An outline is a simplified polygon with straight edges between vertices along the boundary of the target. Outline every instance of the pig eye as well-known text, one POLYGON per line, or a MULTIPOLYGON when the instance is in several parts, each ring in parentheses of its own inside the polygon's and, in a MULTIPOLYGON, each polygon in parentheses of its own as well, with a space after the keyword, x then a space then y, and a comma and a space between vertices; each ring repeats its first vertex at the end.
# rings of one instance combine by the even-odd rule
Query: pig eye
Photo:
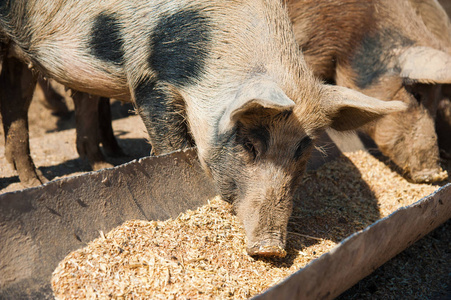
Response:
POLYGON ((300 141, 297 147, 295 154, 295 159, 297 159, 301 158, 306 150, 312 145, 313 141, 309 136, 306 136, 300 141))
POLYGON ((419 104, 420 103, 422 102, 422 97, 421 93, 417 92, 413 92, 412 94, 419 104))
POLYGON ((252 155, 254 159, 257 157, 258 153, 254 145, 250 140, 246 139, 243 144, 245 149, 252 155))

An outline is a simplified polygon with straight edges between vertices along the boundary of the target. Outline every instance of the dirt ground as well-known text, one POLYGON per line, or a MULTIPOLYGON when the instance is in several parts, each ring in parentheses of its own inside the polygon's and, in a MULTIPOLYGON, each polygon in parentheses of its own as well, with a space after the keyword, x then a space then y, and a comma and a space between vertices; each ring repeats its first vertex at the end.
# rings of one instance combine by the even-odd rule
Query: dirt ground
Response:
MULTIPOLYGON (((73 110, 73 102, 69 97, 66 101, 71 113, 64 117, 56 116, 39 101, 33 100, 29 112, 29 122, 31 155, 35 164, 39 168, 46 178, 50 180, 84 173, 92 170, 87 160, 79 158, 76 148, 75 117, 73 110)), ((139 117, 135 115, 131 105, 117 101, 112 101, 113 128, 119 144, 127 156, 117 158, 107 157, 107 161, 115 166, 141 157, 149 155, 151 148, 146 139, 147 135, 144 125, 139 117)), ((0 193, 15 191, 23 188, 20 182, 16 172, 6 160, 4 154, 4 141, 3 126, 0 130, 1 141, 0 146, 0 193)))
MULTIPOLYGON (((444 299, 451 300, 451 224, 449 220, 448 222, 421 240, 380 268, 342 295, 339 299, 444 299), (433 291, 428 290, 428 284, 432 281, 441 281, 441 289, 433 291)), ((49 180, 79 174, 90 171, 88 162, 79 158, 75 146, 75 123, 73 111, 65 118, 60 118, 54 115, 38 101, 33 101, 29 113, 31 154, 36 165, 49 180)), ((132 107, 116 101, 112 103, 113 127, 116 136, 127 157, 115 158, 108 158, 108 162, 117 165, 149 154, 151 146, 146 141, 146 130, 140 119, 132 111, 132 107)), ((16 173, 7 162, 4 156, 4 134, 0 127, 0 194, 17 190, 22 188, 16 173)), ((67 101, 68 106, 72 109, 73 105, 71 101, 67 101)))

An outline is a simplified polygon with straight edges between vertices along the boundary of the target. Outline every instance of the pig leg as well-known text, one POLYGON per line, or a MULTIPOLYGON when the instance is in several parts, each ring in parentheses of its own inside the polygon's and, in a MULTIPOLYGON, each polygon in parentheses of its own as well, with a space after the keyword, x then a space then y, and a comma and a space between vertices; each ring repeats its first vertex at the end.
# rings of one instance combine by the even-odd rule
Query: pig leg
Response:
POLYGON ((135 89, 134 94, 138 112, 142 119, 147 129, 152 147, 152 154, 157 155, 194 146, 194 142, 188 128, 186 120, 186 115, 184 102, 182 96, 171 85, 164 83, 155 83, 151 82, 142 84, 135 89))
POLYGON ((436 128, 441 157, 448 160, 451 160, 451 84, 443 84, 441 91, 442 96, 439 102, 437 110, 436 124, 436 128))
POLYGON ((47 180, 35 166, 30 155, 28 127, 28 119, 27 114, 32 98, 36 83, 37 77, 27 66, 15 58, 5 56, 3 63, 3 68, 0 77, 0 104, 5 136, 5 157, 13 166, 17 170, 21 183, 26 187, 37 186, 47 181, 47 180))
POLYGON ((81 158, 87 158, 93 170, 98 170, 103 168, 112 167, 112 165, 106 162, 105 158, 100 149, 99 144, 99 117, 98 112, 100 97, 96 96, 92 96, 86 93, 76 91, 72 97, 74 101, 76 122, 76 130, 77 134, 76 141, 77 151, 81 158))
POLYGON ((451 159, 451 101, 447 98, 440 101, 437 113, 436 124, 436 129, 438 137, 438 142, 440 150, 440 154, 442 158, 449 160, 451 159))
POLYGON ((125 156, 116 139, 114 133, 112 126, 110 99, 104 97, 100 97, 98 105, 99 127, 99 134, 100 134, 99 138, 102 143, 104 150, 108 156, 112 156, 116 157, 121 156, 125 156))
POLYGON ((65 117, 69 116, 69 110, 66 104, 65 105, 64 97, 57 93, 49 83, 49 82, 45 80, 40 76, 37 81, 37 84, 35 92, 35 97, 39 97, 38 98, 44 106, 51 110, 54 114, 61 117, 65 117))

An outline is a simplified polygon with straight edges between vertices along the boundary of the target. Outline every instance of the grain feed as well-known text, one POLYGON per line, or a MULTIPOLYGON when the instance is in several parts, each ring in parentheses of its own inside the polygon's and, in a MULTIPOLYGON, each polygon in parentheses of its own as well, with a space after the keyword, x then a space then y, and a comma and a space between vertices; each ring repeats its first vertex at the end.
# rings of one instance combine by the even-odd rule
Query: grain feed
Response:
POLYGON ((188 211, 177 218, 163 222, 129 221, 96 239, 83 248, 70 253, 53 272, 52 285, 56 299, 71 299, 82 298, 97 299, 245 299, 258 294, 304 266, 314 259, 329 251, 343 239, 353 233, 388 215, 398 208, 413 203, 436 190, 439 186, 423 184, 413 184, 408 182, 377 159, 365 152, 360 152, 346 154, 314 171, 307 172, 288 227, 287 256, 283 259, 255 259, 247 255, 245 249, 246 240, 243 229, 233 214, 231 205, 217 198, 213 199, 206 205, 194 211, 188 211))

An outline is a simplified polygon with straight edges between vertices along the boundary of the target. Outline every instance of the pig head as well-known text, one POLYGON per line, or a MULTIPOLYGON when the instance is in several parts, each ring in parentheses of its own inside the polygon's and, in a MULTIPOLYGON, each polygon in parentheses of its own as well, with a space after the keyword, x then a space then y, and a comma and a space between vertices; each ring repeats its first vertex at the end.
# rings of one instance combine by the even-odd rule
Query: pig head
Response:
MULTIPOLYGON (((447 53, 451 53, 451 22, 449 18, 451 14, 451 2, 447 1, 421 0, 410 0, 411 3, 417 14, 423 21, 426 27, 433 33, 435 37, 441 41, 446 48, 447 53)), ((447 160, 451 160, 451 97, 451 84, 445 84, 440 86, 439 101, 435 108, 436 110, 436 125, 435 123, 441 157, 447 160)))
POLYGON ((251 93, 239 93, 221 117, 217 127, 217 134, 205 156, 201 156, 214 179, 223 198, 233 203, 236 214, 244 226, 247 238, 247 251, 250 255, 282 257, 286 255, 285 247, 287 235, 287 226, 295 197, 316 139, 327 127, 341 131, 355 129, 386 114, 404 110, 405 106, 399 101, 386 102, 371 98, 346 88, 316 84, 316 87, 294 96, 295 103, 275 84, 263 81, 258 84, 258 89, 250 88, 251 93))
POLYGON ((435 120, 436 112, 434 107, 438 107, 440 84, 451 83, 451 56, 446 53, 444 44, 433 35, 418 16, 408 0, 396 1, 377 0, 369 1, 299 1, 293 0, 287 2, 297 39, 303 51, 308 65, 313 68, 315 75, 327 81, 359 91, 365 94, 385 101, 400 100, 410 106, 407 111, 386 116, 362 128, 375 141, 382 153, 388 157, 398 166, 405 177, 415 182, 432 182, 446 179, 447 175, 440 167, 435 120), (345 12, 338 15, 337 11, 345 12))

